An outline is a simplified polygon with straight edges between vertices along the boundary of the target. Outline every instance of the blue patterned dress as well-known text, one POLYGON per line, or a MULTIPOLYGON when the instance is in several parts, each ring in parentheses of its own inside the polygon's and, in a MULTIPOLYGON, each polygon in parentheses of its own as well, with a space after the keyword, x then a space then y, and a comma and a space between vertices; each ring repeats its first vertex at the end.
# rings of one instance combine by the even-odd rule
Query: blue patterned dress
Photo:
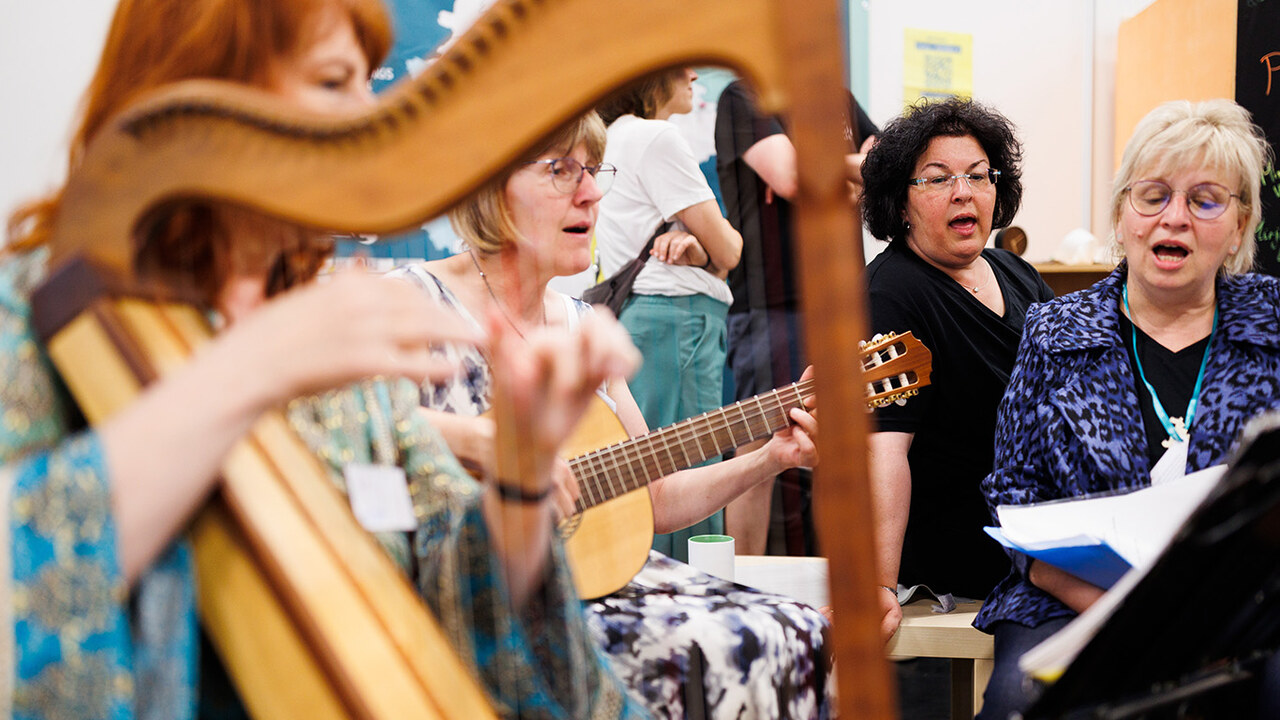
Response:
MULTIPOLYGON (((0 363, 6 383, 0 389, 0 497, 10 520, 0 528, 0 717, 67 720, 150 718, 178 720, 194 717, 198 682, 193 570, 186 541, 177 541, 129 591, 120 571, 103 450, 93 431, 71 435, 72 403, 29 328, 29 293, 43 279, 46 252, 9 257, 0 267, 0 363)), ((556 547, 543 584, 521 614, 514 613, 480 511, 480 491, 417 412, 418 389, 410 383, 369 382, 289 404, 289 422, 330 468, 334 482, 343 487, 340 468, 350 462, 391 462, 405 469, 421 526, 415 532, 380 534, 379 541, 414 581, 464 660, 481 679, 501 716, 557 719, 643 717, 605 666, 582 618, 560 548, 556 547)))

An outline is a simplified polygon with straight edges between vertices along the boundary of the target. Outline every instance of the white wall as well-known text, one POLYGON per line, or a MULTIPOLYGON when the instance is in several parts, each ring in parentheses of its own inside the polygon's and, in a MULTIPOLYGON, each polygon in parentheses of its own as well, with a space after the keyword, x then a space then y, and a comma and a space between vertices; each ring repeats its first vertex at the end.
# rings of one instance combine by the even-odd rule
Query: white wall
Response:
POLYGON ((51 190, 65 177, 66 150, 77 105, 99 56, 116 0, 0 0, 0 96, 6 99, 0 143, 0 215, 6 220, 14 205, 51 190))
POLYGON ((1114 80, 1117 35, 1120 23, 1151 4, 1152 0, 973 0, 964 4, 940 0, 869 0, 871 85, 869 113, 881 124, 901 112, 904 102, 902 85, 904 28, 970 33, 973 37, 973 97, 997 108, 1018 127, 1024 148, 1024 203, 1014 223, 1026 229, 1029 239, 1028 259, 1034 262, 1050 259, 1065 233, 1083 227, 1105 240, 1109 231, 1106 205, 1113 168, 1114 80))
POLYGON ((915 0, 907 4, 890 0, 872 0, 870 8, 871 113, 878 123, 898 115, 904 107, 903 84, 904 28, 970 33, 973 38, 973 98, 996 107, 1017 126, 1024 148, 1023 177, 1023 205, 1014 222, 1026 230, 1029 238, 1028 261, 1048 260, 1058 241, 1071 229, 1088 225, 1089 171, 1092 155, 1089 140, 1092 75, 1091 70, 1092 2, 1051 0, 991 0, 957 3, 946 0, 915 0))

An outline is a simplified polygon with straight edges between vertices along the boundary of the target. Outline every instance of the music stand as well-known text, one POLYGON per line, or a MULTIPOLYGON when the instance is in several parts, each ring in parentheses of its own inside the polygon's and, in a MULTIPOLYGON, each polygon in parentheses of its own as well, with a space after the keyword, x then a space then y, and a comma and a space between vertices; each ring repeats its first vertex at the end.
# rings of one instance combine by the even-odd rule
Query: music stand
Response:
POLYGON ((1280 643, 1280 413, 1270 413, 1251 422, 1224 478, 1181 528, 1149 573, 1138 583, 1055 683, 1047 687, 1025 716, 1029 720, 1041 718, 1123 718, 1156 717, 1186 702, 1205 702, 1212 692, 1211 717, 1243 717, 1225 706, 1238 702, 1251 709, 1258 693, 1214 692, 1250 680, 1280 643))

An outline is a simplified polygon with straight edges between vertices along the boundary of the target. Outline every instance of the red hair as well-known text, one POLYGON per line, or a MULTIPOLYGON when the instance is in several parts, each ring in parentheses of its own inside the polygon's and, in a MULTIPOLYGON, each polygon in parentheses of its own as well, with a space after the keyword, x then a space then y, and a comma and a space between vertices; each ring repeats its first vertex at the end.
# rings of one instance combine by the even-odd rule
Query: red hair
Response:
MULTIPOLYGON (((70 147, 68 169, 74 172, 86 148, 109 119, 144 94, 170 83, 192 79, 217 79, 263 86, 273 65, 294 55, 323 28, 317 27, 333 10, 349 19, 371 69, 379 64, 391 45, 391 22, 381 0, 121 0, 115 13, 98 66, 83 99, 79 122, 70 147)), ((62 189, 19 208, 8 220, 9 249, 31 249, 48 241, 62 196, 62 189)), ((170 226, 192 232, 192 224, 217 223, 216 219, 176 217, 170 226)), ((185 253, 193 261, 202 254, 198 251, 185 253)), ((202 234, 223 234, 213 229, 202 234)))

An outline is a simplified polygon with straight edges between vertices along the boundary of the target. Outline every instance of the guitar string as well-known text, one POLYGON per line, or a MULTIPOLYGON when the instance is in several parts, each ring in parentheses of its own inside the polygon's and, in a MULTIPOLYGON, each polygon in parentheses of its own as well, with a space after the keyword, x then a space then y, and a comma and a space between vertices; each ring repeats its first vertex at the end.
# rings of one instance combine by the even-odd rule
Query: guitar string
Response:
MULTIPOLYGON (((679 443, 678 447, 689 465, 704 461, 710 456, 701 449, 701 439, 709 431, 699 426, 707 424, 708 416, 715 414, 724 415, 724 407, 681 422, 664 429, 668 436, 664 440, 664 449, 673 465, 669 468, 662 467, 661 458, 655 455, 653 467, 647 462, 644 444, 638 444, 629 451, 623 447, 623 454, 628 472, 632 477, 632 484, 623 483, 625 490, 633 490, 646 484, 653 478, 662 476, 675 470, 674 459, 670 449, 670 437, 674 436, 679 443), (695 461, 689 454, 690 441, 697 443, 699 459, 695 461)), ((789 422, 781 420, 789 408, 781 399, 780 394, 789 390, 796 395, 796 406, 802 406, 804 400, 799 388, 800 382, 753 399, 760 415, 755 422, 747 421, 742 428, 749 436, 762 437, 786 426, 789 422), (762 406, 764 401, 772 401, 776 407, 767 410, 762 406), (770 416, 780 419, 783 424, 775 425, 770 416)), ((600 497, 596 487, 591 487, 592 501, 597 504, 607 498, 600 497)), ((735 436, 732 428, 728 428, 732 440, 735 436)), ((711 425, 712 435, 718 427, 711 425)), ((905 380, 906 375, 902 374, 898 377, 905 380)), ((878 358, 871 363, 882 362, 878 358)), ((805 381, 806 385, 813 381, 805 381)))
MULTIPOLYGON (((633 445, 633 448, 610 446, 581 457, 587 458, 591 456, 602 457, 604 453, 622 455, 632 477, 632 485, 623 484, 626 491, 634 490, 648 483, 652 478, 661 477, 675 471, 677 465, 671 452, 671 435, 679 442, 678 447, 689 465, 705 461, 710 456, 701 450, 700 439, 707 435, 707 430, 696 426, 711 425, 711 430, 717 429, 710 416, 717 414, 724 415, 725 407, 679 422, 650 435, 664 434, 664 448, 672 465, 664 467, 659 456, 654 453, 654 470, 660 474, 652 475, 645 457, 646 443, 625 441, 616 445, 633 445), (689 455, 689 445, 691 441, 698 442, 700 459, 695 462, 689 455), (635 474, 637 464, 641 469, 640 475, 635 474)), ((789 423, 775 426, 768 418, 770 412, 786 414, 786 407, 781 400, 781 394, 789 390, 795 393, 798 401, 802 404, 801 386, 808 390, 813 380, 807 380, 737 404, 755 401, 764 424, 747 422, 742 428, 747 434, 747 441, 772 433, 789 423), (760 403, 767 400, 772 401, 777 407, 767 411, 760 403)), ((594 505, 616 495, 616 488, 611 486, 615 494, 608 497, 599 497, 599 478, 588 478, 584 484, 588 486, 594 505)), ((632 441, 653 440, 650 436, 643 436, 632 441)), ((735 441, 738 436, 730 429, 730 439, 735 441)))
MULTIPOLYGON (((585 467, 592 472, 583 474, 596 481, 587 483, 585 495, 595 504, 603 502, 608 494, 600 485, 599 478, 605 478, 616 497, 618 489, 615 483, 624 468, 631 477, 630 485, 622 477, 622 485, 625 490, 635 490, 655 478, 674 472, 677 465, 671 449, 672 439, 689 465, 704 461, 711 456, 702 447, 702 439, 710 434, 714 454, 716 432, 723 430, 731 443, 740 444, 773 433, 789 424, 789 405, 781 400, 781 393, 790 392, 796 396, 793 407, 803 407, 802 384, 807 391, 815 381, 810 379, 716 410, 710 411, 642 437, 647 441, 628 445, 626 440, 615 451, 617 455, 590 453, 571 464, 576 470, 585 467), (752 401, 756 403, 757 417, 748 419, 741 404, 752 401), (654 439, 659 439, 669 465, 665 465, 654 439), (729 420, 728 411, 737 408, 739 420, 729 420), (690 444, 696 444, 697 461, 690 454, 690 444), (763 406, 764 401, 770 401, 776 406, 767 411, 763 406), (610 472, 605 459, 613 459, 614 469, 610 472), (769 412, 782 423, 775 426, 769 412), (739 441, 739 431, 745 435, 745 439, 739 441), (718 423, 712 415, 720 416, 718 423)), ((868 370, 885 364, 885 354, 892 360, 904 356, 898 349, 904 345, 895 338, 885 347, 868 351, 862 369, 868 370)), ((884 393, 889 394, 914 382, 906 371, 880 380, 884 393)), ((876 395, 873 384, 868 383, 868 395, 876 395)))
MULTIPOLYGON (((662 444, 671 467, 664 467, 661 458, 656 452, 642 444, 620 449, 624 464, 614 463, 619 470, 624 467, 631 478, 631 483, 623 482, 623 489, 632 490, 644 485, 652 479, 673 472, 677 466, 671 448, 673 437, 677 448, 690 466, 708 459, 711 454, 702 449, 702 439, 709 434, 713 437, 718 429, 711 415, 727 416, 724 407, 681 422, 657 432, 665 433, 662 444), (696 445, 697 459, 690 455, 692 445, 696 445)), ((755 402, 758 417, 729 422, 725 429, 731 440, 736 442, 738 428, 745 433, 748 439, 762 437, 777 431, 790 423, 785 417, 790 408, 781 398, 782 393, 790 391, 796 395, 795 407, 804 405, 799 382, 790 386, 742 402, 755 402), (765 409, 764 402, 772 402, 774 407, 765 409)), ((894 358, 899 357, 897 342, 880 351, 868 353, 867 367, 877 367, 884 363, 881 353, 886 353, 894 358)), ((603 502, 598 487, 589 487, 593 503, 603 502)), ((905 372, 896 377, 901 387, 910 384, 911 379, 905 372)), ((881 383, 887 392, 894 390, 892 375, 881 383)), ((813 383, 809 380, 802 383, 807 386, 813 383)), ((611 486, 616 494, 618 487, 611 486)), ((605 472, 606 477, 614 474, 605 472)))

